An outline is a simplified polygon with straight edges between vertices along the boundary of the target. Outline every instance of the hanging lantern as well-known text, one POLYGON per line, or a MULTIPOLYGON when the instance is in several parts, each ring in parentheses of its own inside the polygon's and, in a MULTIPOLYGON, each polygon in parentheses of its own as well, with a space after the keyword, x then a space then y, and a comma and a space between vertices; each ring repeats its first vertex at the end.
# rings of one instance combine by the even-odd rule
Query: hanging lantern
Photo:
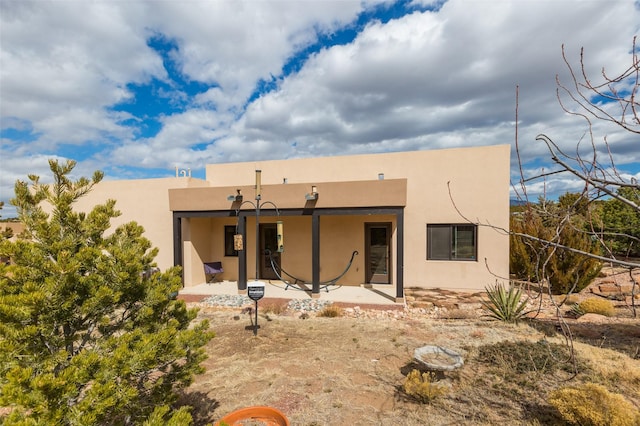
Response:
POLYGON ((243 249, 243 241, 242 234, 235 234, 234 237, 234 250, 238 251, 242 251, 243 249))
POLYGON ((283 253, 284 249, 284 245, 283 226, 283 221, 277 221, 277 252, 283 253))

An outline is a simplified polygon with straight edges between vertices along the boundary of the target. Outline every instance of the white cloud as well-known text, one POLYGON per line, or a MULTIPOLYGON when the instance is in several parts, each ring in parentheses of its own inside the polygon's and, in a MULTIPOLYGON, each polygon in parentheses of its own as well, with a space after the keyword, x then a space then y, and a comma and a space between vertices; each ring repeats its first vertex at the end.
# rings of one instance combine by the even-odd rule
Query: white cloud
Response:
POLYGON ((52 148, 59 143, 72 143, 81 144, 88 140, 101 140, 106 133, 119 138, 131 132, 117 124, 118 117, 107 112, 105 108, 126 99, 132 95, 126 89, 126 83, 147 81, 150 76, 164 77, 165 73, 161 60, 146 44, 146 29, 141 26, 137 28, 130 26, 115 3, 100 2, 85 6, 78 2, 33 2, 3 1, 0 5, 2 15, 0 59, 2 65, 0 72, 2 99, 0 110, 3 120, 14 117, 30 122, 35 132, 41 134, 37 149, 52 148))
MULTIPOLYGON (((450 1, 438 12, 415 13, 385 24, 371 23, 352 44, 327 49, 312 57, 300 72, 283 82, 278 91, 268 94, 250 105, 234 134, 248 141, 259 135, 276 146, 285 141, 297 141, 300 155, 318 155, 502 143, 513 143, 515 139, 516 84, 519 88, 520 148, 525 160, 548 155, 544 146, 534 140, 538 133, 547 132, 567 150, 576 145, 586 130, 585 122, 563 114, 555 97, 555 80, 557 73, 566 81, 567 71, 561 56, 561 45, 565 44, 569 60, 577 62, 580 47, 584 46, 589 60, 586 70, 596 76, 603 65, 616 69, 629 64, 628 50, 640 15, 631 2, 604 3, 600 2, 470 2, 450 1), (619 24, 611 27, 612 19, 619 24)), ((610 136, 609 141, 618 149, 626 148, 610 136)), ((606 127, 596 122, 595 131, 606 127)), ((609 135, 617 131, 608 128, 609 135)))
POLYGON ((305 1, 280 2, 276 1, 257 2, 253 1, 215 2, 168 2, 156 3, 149 24, 157 31, 178 42, 180 51, 175 54, 184 74, 195 80, 219 85, 218 97, 217 101, 226 107, 242 105, 254 89, 256 82, 261 79, 268 79, 273 75, 280 75, 285 61, 299 49, 305 47, 316 40, 317 32, 330 32, 350 22, 362 8, 359 1, 348 0, 327 2, 305 1))
MULTIPOLYGON (((584 46, 588 74, 596 78, 604 65, 613 73, 628 66, 632 37, 639 32, 640 11, 633 1, 557 1, 497 0, 489 2, 449 0, 436 12, 415 12, 386 23, 370 22, 352 43, 327 48, 311 56, 296 73, 282 77, 283 67, 300 50, 315 42, 320 34, 331 35, 349 25, 363 9, 375 3, 355 1, 322 1, 50 2, 9 0, 0 2, 0 101, 1 127, 33 132, 35 141, 17 143, 5 137, 1 147, 0 190, 5 201, 16 176, 42 171, 32 159, 56 154, 57 144, 100 144, 103 150, 80 165, 114 169, 131 164, 171 170, 176 163, 200 169, 208 162, 250 160, 509 143, 515 142, 515 87, 519 86, 518 114, 520 153, 525 161, 548 158, 546 148, 534 138, 543 131, 568 151, 585 135, 586 122, 563 113, 555 97, 557 73, 565 84, 571 84, 560 51, 563 43, 572 66, 578 66, 580 48, 584 46), (156 78, 170 83, 160 55, 146 44, 152 35, 160 35, 178 45, 170 54, 181 73, 191 79, 215 86, 191 99, 179 89, 158 95, 187 106, 186 110, 160 117, 162 129, 152 138, 136 139, 136 131, 122 120, 135 118, 108 108, 135 95, 127 86, 156 78), (246 104, 259 80, 271 81, 278 86, 252 103, 246 104)), ((606 133, 616 158, 622 165, 640 160, 636 142, 626 133, 597 122, 594 130, 598 144, 606 133)))

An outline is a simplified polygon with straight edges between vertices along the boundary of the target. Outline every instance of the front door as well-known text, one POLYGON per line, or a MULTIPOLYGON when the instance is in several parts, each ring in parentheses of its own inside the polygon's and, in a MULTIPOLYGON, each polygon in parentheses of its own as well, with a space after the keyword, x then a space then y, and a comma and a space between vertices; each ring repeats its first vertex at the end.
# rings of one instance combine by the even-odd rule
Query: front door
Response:
POLYGON ((367 223, 365 226, 365 251, 366 273, 366 283, 390 284, 391 268, 391 223, 367 223))
POLYGON ((278 278, 272 267, 271 261, 269 251, 275 263, 279 269, 280 263, 280 253, 276 251, 278 250, 277 239, 277 228, 276 224, 260 224, 260 251, 261 255, 260 264, 260 279, 274 280, 278 278))

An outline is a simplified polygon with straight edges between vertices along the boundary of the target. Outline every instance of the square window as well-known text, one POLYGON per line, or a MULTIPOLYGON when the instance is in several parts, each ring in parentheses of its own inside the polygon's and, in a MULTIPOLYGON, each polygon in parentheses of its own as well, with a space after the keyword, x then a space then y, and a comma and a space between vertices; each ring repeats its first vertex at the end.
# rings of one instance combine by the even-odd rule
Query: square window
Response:
POLYGON ((427 260, 476 260, 477 254, 477 226, 466 224, 462 225, 446 224, 427 224, 427 260))

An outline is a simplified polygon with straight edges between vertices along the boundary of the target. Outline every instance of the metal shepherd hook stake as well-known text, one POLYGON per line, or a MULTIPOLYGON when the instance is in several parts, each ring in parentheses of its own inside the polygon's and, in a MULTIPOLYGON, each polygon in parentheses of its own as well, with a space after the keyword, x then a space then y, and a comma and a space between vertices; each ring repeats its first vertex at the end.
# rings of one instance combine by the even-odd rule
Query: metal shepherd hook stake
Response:
MULTIPOLYGON (((255 170, 255 203, 247 200, 242 202, 236 211, 236 216, 240 207, 245 204, 250 204, 255 208, 256 228, 256 248, 255 281, 247 285, 248 297, 255 301, 255 323, 253 327, 254 335, 257 335, 258 325, 258 301, 265 295, 265 283, 259 280, 259 262, 261 254, 260 252, 259 235, 260 213, 261 207, 267 204, 273 205, 279 217, 279 212, 277 207, 272 201, 261 201, 261 169, 255 170)), ((280 252, 283 249, 282 234, 282 222, 278 220, 277 227, 280 241, 278 243, 280 252)))

